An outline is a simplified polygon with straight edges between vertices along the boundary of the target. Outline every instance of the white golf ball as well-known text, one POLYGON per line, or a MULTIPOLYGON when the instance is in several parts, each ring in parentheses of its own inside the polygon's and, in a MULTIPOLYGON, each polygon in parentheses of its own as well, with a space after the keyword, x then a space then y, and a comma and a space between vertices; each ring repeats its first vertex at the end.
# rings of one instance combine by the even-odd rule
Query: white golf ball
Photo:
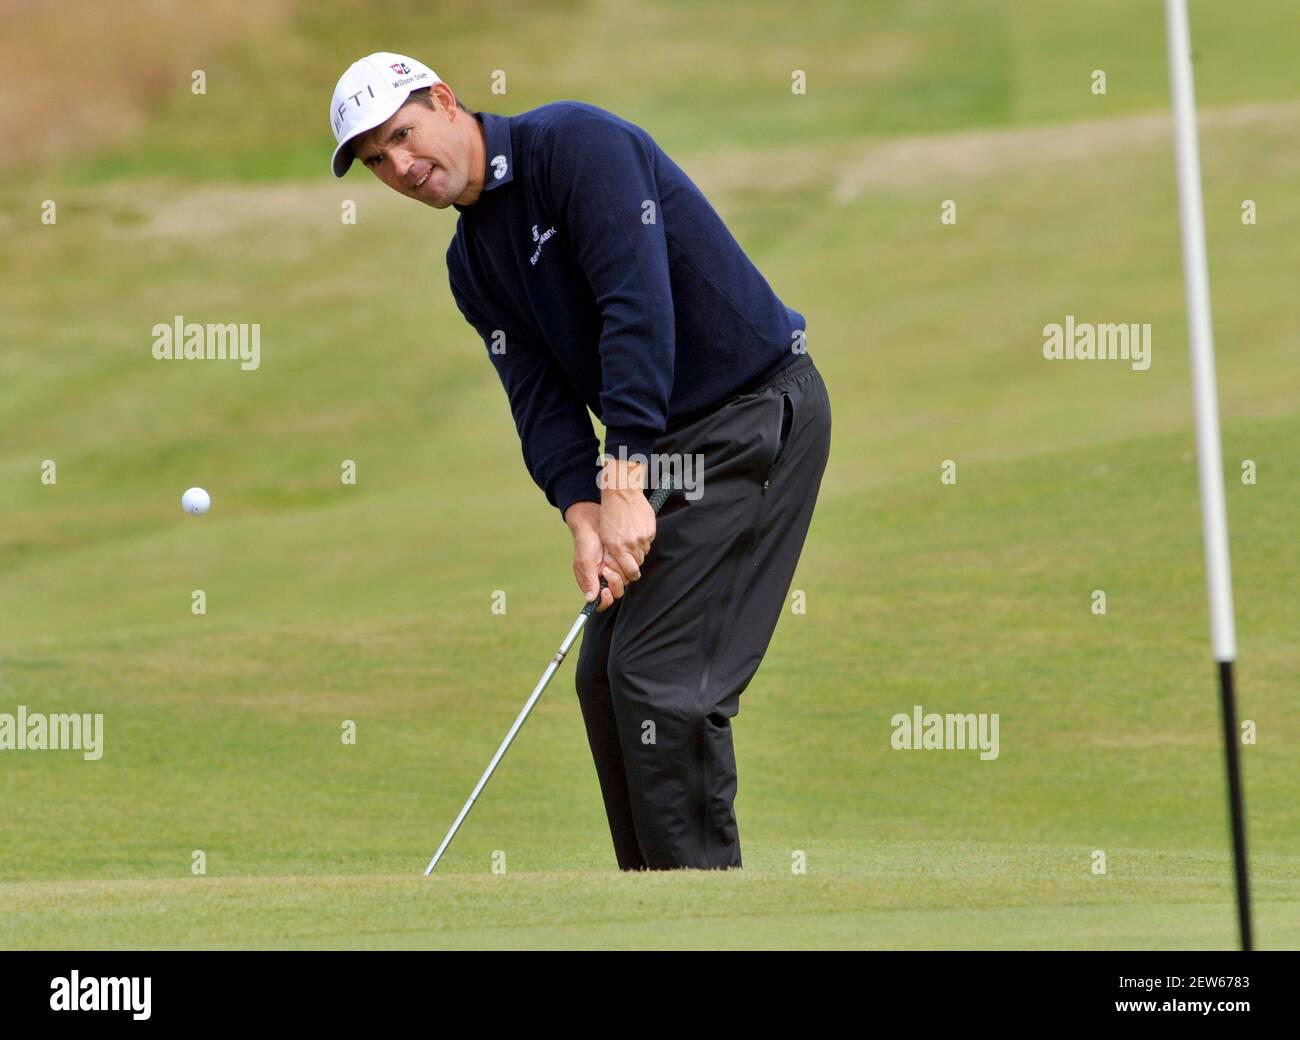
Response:
POLYGON ((201 487, 191 487, 183 493, 181 501, 182 508, 191 515, 203 515, 209 510, 211 502, 209 493, 201 487))

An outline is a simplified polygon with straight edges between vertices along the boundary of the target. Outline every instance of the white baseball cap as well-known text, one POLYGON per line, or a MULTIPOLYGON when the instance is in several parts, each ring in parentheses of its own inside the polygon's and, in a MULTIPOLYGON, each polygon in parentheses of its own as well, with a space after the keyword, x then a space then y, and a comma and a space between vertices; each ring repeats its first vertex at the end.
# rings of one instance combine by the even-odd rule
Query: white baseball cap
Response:
POLYGON ((411 91, 429 87, 442 81, 430 68, 412 58, 397 53, 375 52, 353 63, 340 78, 335 88, 330 111, 330 121, 337 143, 332 160, 332 169, 336 177, 344 177, 354 158, 348 143, 355 137, 385 122, 403 105, 411 91))

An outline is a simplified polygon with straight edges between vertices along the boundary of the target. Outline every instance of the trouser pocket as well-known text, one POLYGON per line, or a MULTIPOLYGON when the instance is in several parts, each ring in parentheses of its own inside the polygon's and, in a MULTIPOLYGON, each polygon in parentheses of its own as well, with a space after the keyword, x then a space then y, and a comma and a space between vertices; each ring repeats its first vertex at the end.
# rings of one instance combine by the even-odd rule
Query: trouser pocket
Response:
POLYGON ((781 405, 781 416, 777 442, 777 448, 771 469, 774 471, 784 455, 793 425, 794 415, 794 404, 789 391, 782 390, 779 394, 781 405))
POLYGON ((776 447, 764 478, 762 486, 765 495, 786 452, 794 424, 794 403, 790 392, 784 388, 777 391, 775 400, 780 410, 776 426, 776 447))

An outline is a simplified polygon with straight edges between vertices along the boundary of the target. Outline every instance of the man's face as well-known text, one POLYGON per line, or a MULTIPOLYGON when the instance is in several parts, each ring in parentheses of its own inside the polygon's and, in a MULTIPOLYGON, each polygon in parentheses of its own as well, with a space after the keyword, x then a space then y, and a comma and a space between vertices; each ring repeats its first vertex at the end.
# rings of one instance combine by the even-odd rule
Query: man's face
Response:
POLYGON ((460 200, 471 186, 470 150, 465 121, 474 117, 459 108, 448 90, 445 96, 438 93, 439 83, 429 94, 435 105, 433 109, 410 99, 386 122, 354 139, 352 145, 354 156, 388 186, 402 194, 436 208, 443 209, 460 200))

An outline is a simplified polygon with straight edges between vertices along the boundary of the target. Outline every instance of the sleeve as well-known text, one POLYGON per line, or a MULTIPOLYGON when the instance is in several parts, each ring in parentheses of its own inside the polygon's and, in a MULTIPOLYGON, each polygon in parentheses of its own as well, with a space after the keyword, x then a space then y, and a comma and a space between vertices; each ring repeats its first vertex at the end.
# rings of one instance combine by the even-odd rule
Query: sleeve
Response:
POLYGON ((630 455, 639 453, 648 457, 666 424, 675 363, 675 325, 662 206, 654 174, 653 149, 628 126, 585 113, 557 124, 551 147, 549 187, 563 229, 594 294, 601 315, 600 358, 602 378, 601 417, 606 429, 605 452, 617 455, 621 446, 630 455))
POLYGON ((598 445, 586 408, 549 350, 515 325, 490 322, 451 278, 451 291, 461 313, 482 337, 508 397, 522 449, 525 466, 550 503, 563 512, 576 501, 600 501, 597 460, 598 445))

